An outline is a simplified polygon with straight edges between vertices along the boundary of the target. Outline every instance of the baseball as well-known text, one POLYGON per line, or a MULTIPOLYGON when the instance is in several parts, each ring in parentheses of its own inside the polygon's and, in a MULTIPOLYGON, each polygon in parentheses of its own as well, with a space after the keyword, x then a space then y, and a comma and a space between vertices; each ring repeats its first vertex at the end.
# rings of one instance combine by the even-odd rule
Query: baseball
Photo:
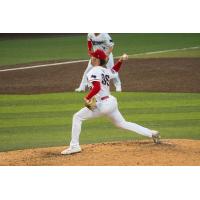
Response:
POLYGON ((128 55, 127 54, 123 54, 122 57, 123 60, 128 60, 128 55))

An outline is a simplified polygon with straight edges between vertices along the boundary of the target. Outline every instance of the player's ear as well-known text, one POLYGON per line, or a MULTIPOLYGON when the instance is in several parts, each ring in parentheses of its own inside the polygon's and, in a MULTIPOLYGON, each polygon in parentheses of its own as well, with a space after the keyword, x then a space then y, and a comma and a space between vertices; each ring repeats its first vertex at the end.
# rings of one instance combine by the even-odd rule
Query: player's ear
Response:
POLYGON ((102 66, 101 65, 101 60, 99 59, 97 59, 98 63, 98 65, 102 66))

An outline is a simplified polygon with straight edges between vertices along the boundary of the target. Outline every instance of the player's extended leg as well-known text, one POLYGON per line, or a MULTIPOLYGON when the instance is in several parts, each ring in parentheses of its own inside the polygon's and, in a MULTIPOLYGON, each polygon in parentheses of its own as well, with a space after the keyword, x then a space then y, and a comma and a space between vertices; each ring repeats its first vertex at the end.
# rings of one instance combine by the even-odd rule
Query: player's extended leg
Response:
POLYGON ((152 137, 152 131, 149 129, 139 125, 138 124, 126 121, 121 114, 117 108, 116 110, 109 115, 109 116, 112 120, 113 122, 116 126, 121 128, 124 129, 135 132, 144 136, 151 137, 152 137))
POLYGON ((71 138, 70 147, 61 152, 61 154, 66 155, 79 152, 81 151, 81 149, 79 145, 79 138, 81 131, 82 122, 85 120, 86 120, 100 116, 101 114, 98 109, 96 109, 93 111, 89 110, 89 109, 85 107, 73 115, 72 126, 71 138))
POLYGON ((77 92, 85 91, 85 89, 87 85, 87 73, 92 69, 91 60, 92 59, 90 59, 87 67, 83 75, 79 88, 75 89, 76 93, 77 92))

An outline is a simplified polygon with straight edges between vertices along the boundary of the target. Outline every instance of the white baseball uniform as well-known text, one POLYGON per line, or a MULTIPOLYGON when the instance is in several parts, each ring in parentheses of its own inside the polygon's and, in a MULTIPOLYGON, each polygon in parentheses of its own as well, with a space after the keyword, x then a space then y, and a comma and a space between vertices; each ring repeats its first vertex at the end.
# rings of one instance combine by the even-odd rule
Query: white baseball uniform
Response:
MULTIPOLYGON (((87 39, 87 40, 92 42, 93 51, 100 49, 106 52, 110 49, 109 48, 114 46, 114 44, 111 37, 110 37, 108 33, 101 33, 98 35, 97 36, 93 33, 89 33, 87 39)), ((83 75, 82 80, 79 87, 81 90, 85 90, 85 88, 87 85, 88 84, 87 79, 87 73, 91 70, 93 66, 91 64, 91 59, 90 59, 87 67, 83 75)), ((113 82, 116 88, 116 90, 121 91, 121 82, 118 73, 116 73, 114 79, 113 77, 113 82)), ((106 67, 111 69, 114 65, 114 60, 112 52, 109 54, 109 58, 108 61, 106 65, 106 67)))
POLYGON ((70 144, 71 147, 75 147, 79 146, 79 137, 81 130, 82 121, 98 117, 104 115, 105 115, 112 120, 112 121, 116 126, 145 136, 152 137, 152 133, 151 130, 134 123, 126 121, 121 114, 118 109, 118 106, 117 99, 111 95, 110 94, 110 89, 109 85, 110 81, 115 75, 116 72, 110 69, 104 68, 100 66, 96 66, 91 69, 91 70, 87 75, 88 81, 91 82, 96 81, 100 82, 101 90, 95 95, 96 101, 97 99, 96 108, 92 111, 86 107, 82 108, 81 110, 74 114, 73 118, 72 131, 72 136, 70 144))

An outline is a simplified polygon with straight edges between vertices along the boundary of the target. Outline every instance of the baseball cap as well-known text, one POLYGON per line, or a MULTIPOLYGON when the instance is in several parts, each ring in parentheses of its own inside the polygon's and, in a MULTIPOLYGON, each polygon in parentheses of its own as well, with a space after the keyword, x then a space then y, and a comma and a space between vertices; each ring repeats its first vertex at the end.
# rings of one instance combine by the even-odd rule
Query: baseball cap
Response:
POLYGON ((90 54, 92 55, 92 56, 99 59, 104 60, 106 60, 107 57, 104 51, 100 49, 98 49, 90 54))

